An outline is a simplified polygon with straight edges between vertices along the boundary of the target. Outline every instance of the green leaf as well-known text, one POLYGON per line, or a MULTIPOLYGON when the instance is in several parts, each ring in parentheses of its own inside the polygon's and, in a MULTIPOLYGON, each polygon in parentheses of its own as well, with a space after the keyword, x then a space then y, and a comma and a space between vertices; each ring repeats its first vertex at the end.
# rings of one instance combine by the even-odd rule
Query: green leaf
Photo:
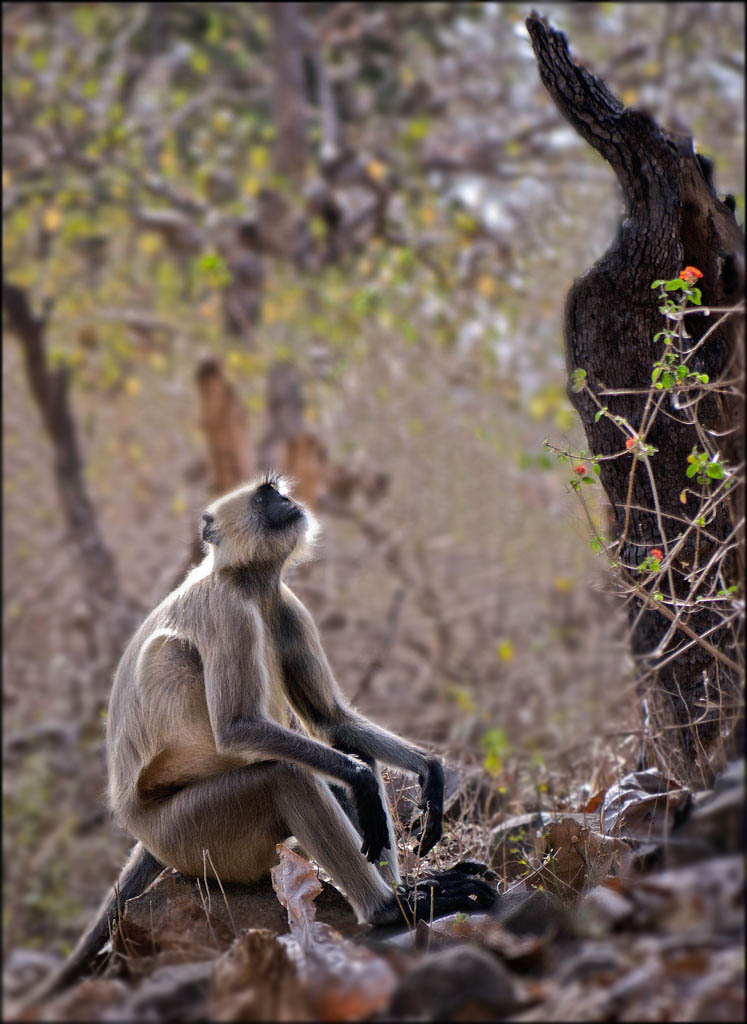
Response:
POLYGON ((597 481, 593 478, 588 476, 584 476, 581 481, 582 483, 587 484, 595 484, 596 482, 597 481))
POLYGON ((694 477, 699 470, 698 464, 691 464, 686 471, 686 477, 690 478, 694 477))
POLYGON ((706 467, 705 471, 707 476, 713 479, 722 479, 724 476, 724 471, 723 466, 717 462, 715 463, 709 463, 706 467))
POLYGON ((651 378, 652 382, 655 383, 657 382, 663 371, 663 367, 658 366, 652 371, 651 378))
POLYGON ((698 379, 699 379, 701 383, 706 384, 709 382, 709 378, 708 374, 702 373, 698 375, 698 379))
POLYGON ((678 278, 673 280, 667 281, 664 286, 666 291, 669 292, 677 290, 681 290, 686 287, 685 282, 678 278))
POLYGON ((688 375, 689 371, 687 366, 683 364, 679 364, 676 369, 677 379, 682 380, 688 375))
POLYGON ((607 406, 605 406, 595 414, 594 421, 598 422, 601 417, 607 412, 607 406))

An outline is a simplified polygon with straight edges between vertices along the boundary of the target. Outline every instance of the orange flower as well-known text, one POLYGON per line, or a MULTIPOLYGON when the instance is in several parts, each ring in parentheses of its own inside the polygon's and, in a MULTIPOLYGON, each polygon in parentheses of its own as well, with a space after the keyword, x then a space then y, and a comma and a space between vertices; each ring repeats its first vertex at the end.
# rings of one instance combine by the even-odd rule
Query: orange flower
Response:
POLYGON ((663 550, 656 548, 650 549, 650 556, 658 560, 663 557, 663 550))
POLYGON ((574 466, 573 470, 577 475, 581 476, 585 475, 587 471, 585 466, 581 464, 574 466))
POLYGON ((680 279, 685 281, 688 283, 694 283, 694 281, 703 277, 703 273, 695 267, 691 266, 686 266, 679 274, 680 279))
POLYGON ((636 437, 632 437, 625 440, 625 448, 628 450, 632 449, 636 443, 637 439, 636 437))

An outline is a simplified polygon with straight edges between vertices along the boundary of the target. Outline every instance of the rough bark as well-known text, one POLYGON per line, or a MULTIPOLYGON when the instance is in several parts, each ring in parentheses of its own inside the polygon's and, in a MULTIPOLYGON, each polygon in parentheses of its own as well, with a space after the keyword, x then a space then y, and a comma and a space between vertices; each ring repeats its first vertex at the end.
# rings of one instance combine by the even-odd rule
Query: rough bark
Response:
POLYGON ((225 493, 245 482, 252 472, 252 457, 247 433, 246 416, 236 392, 224 375, 219 361, 209 356, 200 362, 196 372, 196 380, 200 405, 200 424, 205 435, 208 454, 210 494, 215 496, 225 493))
POLYGON ((133 625, 133 612, 121 588, 114 558, 101 535, 95 510, 86 485, 78 435, 69 402, 69 375, 65 365, 52 369, 47 362, 45 339, 46 318, 34 314, 24 289, 3 280, 3 303, 9 327, 21 344, 27 381, 52 445, 54 479, 66 528, 77 555, 75 562, 80 574, 88 613, 86 627, 90 640, 92 657, 101 662, 93 667, 94 678, 104 687, 108 684, 108 673, 133 625))
MULTIPOLYGON (((658 293, 651 290, 652 280, 675 278, 686 264, 701 269, 703 305, 730 307, 742 297, 744 271, 743 239, 731 209, 719 200, 711 180, 710 168, 694 154, 691 138, 664 131, 646 112, 624 106, 602 81, 570 59, 566 38, 533 13, 527 24, 542 81, 565 119, 612 166, 623 192, 627 212, 612 247, 571 288, 566 303, 565 336, 568 376, 576 369, 586 370, 588 390, 568 393, 581 418, 592 454, 606 457, 622 450, 621 431, 605 416, 595 421, 597 409, 589 390, 615 415, 622 415, 637 430, 641 423, 653 365, 661 352, 653 337, 664 326, 658 293), (628 393, 600 396, 604 391, 620 390, 628 393)), ((719 629, 709 635, 711 650, 691 640, 715 627, 719 620, 705 608, 684 616, 682 626, 663 652, 659 647, 672 623, 663 610, 634 596, 630 604, 633 651, 644 670, 656 670, 656 720, 668 733, 673 765, 685 779, 709 774, 708 756, 724 722, 717 712, 703 713, 703 701, 723 694, 734 707, 739 689, 739 631, 719 629), (656 665, 681 645, 684 651, 662 666, 656 665)), ((690 495, 683 504, 688 454, 701 445, 694 426, 686 422, 667 401, 648 432, 645 441, 659 450, 650 461, 657 491, 654 495, 643 460, 638 460, 629 496, 631 459, 620 458, 602 462, 600 479, 612 505, 621 566, 637 567, 654 547, 669 547, 682 531, 683 518, 693 514, 697 504, 690 495)), ((704 564, 742 516, 740 494, 729 503, 722 503, 708 530, 715 542, 692 530, 673 569, 676 596, 686 598, 688 567, 704 564)), ((712 383, 740 375, 742 318, 734 314, 713 333, 698 353, 692 369, 708 374, 712 383)), ((720 450, 733 465, 741 463, 738 399, 709 394, 700 404, 700 424, 725 434, 720 450)), ((695 344, 715 320, 696 316, 687 320, 695 344)), ((636 573, 623 571, 628 582, 636 581, 636 573)))
POLYGON ((313 509, 318 507, 327 469, 327 455, 326 446, 316 431, 306 426, 304 414, 304 401, 299 372, 295 364, 282 362, 272 365, 268 376, 267 427, 259 449, 259 469, 279 469, 294 481, 294 494, 313 509))
POLYGON ((304 37, 301 20, 301 4, 294 2, 276 2, 267 5, 272 28, 272 45, 271 49, 273 72, 272 103, 277 134, 273 157, 276 171, 298 184, 302 180, 308 155, 306 124, 303 53, 304 37))

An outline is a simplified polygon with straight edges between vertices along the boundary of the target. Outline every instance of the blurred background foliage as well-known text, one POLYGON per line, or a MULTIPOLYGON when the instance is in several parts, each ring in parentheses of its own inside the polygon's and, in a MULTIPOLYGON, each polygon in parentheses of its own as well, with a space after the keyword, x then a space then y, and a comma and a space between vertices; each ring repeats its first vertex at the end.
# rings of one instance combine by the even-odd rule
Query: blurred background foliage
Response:
MULTIPOLYGON (((584 444, 565 392, 561 313, 568 286, 607 248, 622 212, 612 172, 559 117, 538 78, 519 3, 347 3, 16 3, 3 6, 3 268, 44 323, 48 368, 66 368, 92 505, 133 614, 142 615, 166 593, 184 564, 212 484, 194 377, 198 364, 212 357, 239 401, 249 465, 258 465, 270 417, 267 382, 278 364, 292 367, 303 390, 303 421, 327 453, 317 499, 325 535, 315 564, 296 573, 297 588, 313 609, 342 688, 367 714, 485 770, 509 811, 595 781, 636 757, 635 686, 621 616, 568 491, 568 473, 547 456, 542 439, 584 444), (333 502, 333 475, 358 482, 333 502)), ((77 548, 70 544, 44 432, 24 374, 23 349, 10 338, 3 350, 5 606, 6 831, 5 945, 66 945, 118 866, 128 839, 113 834, 105 812, 100 704, 77 548)), ((629 104, 647 107, 662 124, 693 133, 698 150, 715 159, 717 188, 733 194, 743 223, 743 4, 552 3, 541 10, 570 37, 571 48, 629 104)), ((601 531, 606 510, 592 503, 601 531)))

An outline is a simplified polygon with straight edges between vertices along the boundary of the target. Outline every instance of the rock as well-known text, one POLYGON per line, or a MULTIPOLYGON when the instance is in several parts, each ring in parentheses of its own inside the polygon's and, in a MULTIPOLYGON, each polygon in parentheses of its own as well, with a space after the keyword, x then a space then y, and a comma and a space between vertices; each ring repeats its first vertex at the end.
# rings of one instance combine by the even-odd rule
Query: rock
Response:
POLYGON ((59 967, 62 960, 52 954, 37 950, 23 949, 19 948, 11 951, 6 958, 3 971, 3 990, 5 998, 14 998, 19 997, 33 990, 40 981, 59 967))
POLYGON ((285 945, 276 940, 275 936, 265 930, 252 930, 236 939, 228 951, 215 963, 208 1019, 216 1021, 269 1020, 307 1020, 309 1000, 299 979, 298 969, 285 945))
MULTIPOLYGON (((116 940, 116 948, 130 959, 158 954, 162 963, 166 953, 168 962, 175 963, 207 958, 225 951, 239 934, 245 930, 262 928, 277 936, 288 932, 287 912, 278 900, 269 877, 251 885, 224 883, 225 899, 218 883, 208 879, 207 889, 204 882, 187 878, 174 871, 166 871, 139 897, 127 901, 120 933, 116 940)), ((333 886, 322 882, 322 890, 315 901, 317 919, 332 926, 344 935, 357 935, 363 930, 348 903, 333 886)))
POLYGON ((738 853, 744 846, 744 779, 745 763, 743 759, 731 762, 716 781, 712 790, 695 794, 688 814, 682 824, 673 830, 671 843, 666 845, 664 858, 666 866, 671 867, 688 863, 716 854, 738 853))
POLYGON ((126 1021, 133 1018, 127 1007, 128 988, 123 982, 116 979, 87 979, 34 1010, 33 1016, 19 1015, 11 1019, 57 1022, 62 1021, 82 1022, 93 1021, 126 1021))
POLYGON ((601 885, 592 889, 582 897, 576 908, 574 918, 578 931, 582 934, 601 936, 607 933, 631 918, 634 910, 632 902, 622 893, 608 886, 601 885))
POLYGON ((571 953, 557 972, 554 979, 560 986, 564 987, 576 982, 588 984, 593 980, 597 983, 608 983, 618 976, 626 964, 620 952, 610 944, 594 940, 571 953))
POLYGON ((205 1007, 214 967, 214 961, 199 962, 165 966, 155 971, 140 985, 129 1003, 130 1019, 146 1024, 152 1022, 159 1024, 169 1022, 206 1020, 205 1007))
POLYGON ((389 1013, 393 1019, 405 1019, 426 1021, 487 1020, 505 1016, 515 1010, 519 1003, 513 978, 503 965, 485 950, 469 945, 459 945, 424 956, 418 965, 402 978, 391 1000, 389 1013))
POLYGON ((496 917, 500 924, 509 931, 518 936, 545 936, 549 933, 553 936, 569 932, 569 915, 566 908, 558 897, 546 891, 536 889, 523 892, 514 891, 500 896, 496 917))

